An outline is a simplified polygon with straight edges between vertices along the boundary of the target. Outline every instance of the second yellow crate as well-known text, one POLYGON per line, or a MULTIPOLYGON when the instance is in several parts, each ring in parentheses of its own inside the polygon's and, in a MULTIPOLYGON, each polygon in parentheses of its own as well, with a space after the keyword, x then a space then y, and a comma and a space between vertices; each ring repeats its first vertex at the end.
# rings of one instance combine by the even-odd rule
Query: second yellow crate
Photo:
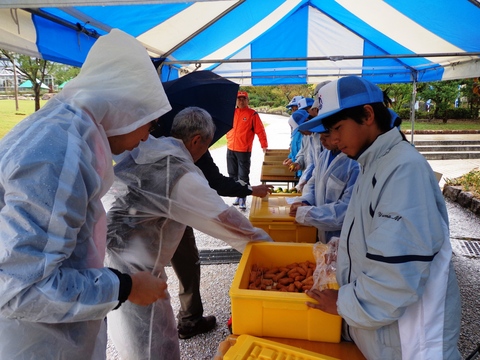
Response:
POLYGON ((286 194, 274 194, 269 195, 267 201, 258 197, 253 197, 250 212, 249 219, 253 226, 263 229, 270 235, 275 242, 294 242, 315 243, 317 240, 317 229, 312 226, 307 226, 296 223, 294 217, 289 216, 290 205, 287 202, 285 198, 299 195, 294 193, 286 194))

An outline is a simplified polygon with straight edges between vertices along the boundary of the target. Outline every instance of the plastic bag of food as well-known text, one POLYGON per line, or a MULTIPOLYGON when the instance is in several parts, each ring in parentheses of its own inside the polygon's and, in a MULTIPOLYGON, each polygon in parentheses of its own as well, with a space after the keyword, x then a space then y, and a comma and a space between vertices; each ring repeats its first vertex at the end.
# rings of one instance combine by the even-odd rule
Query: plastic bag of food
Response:
POLYGON ((319 242, 315 243, 313 247, 313 251, 316 262, 316 268, 313 274, 314 283, 311 289, 317 289, 321 291, 327 289, 339 289, 339 286, 336 280, 336 263, 339 237, 332 237, 330 241, 326 244, 319 242))

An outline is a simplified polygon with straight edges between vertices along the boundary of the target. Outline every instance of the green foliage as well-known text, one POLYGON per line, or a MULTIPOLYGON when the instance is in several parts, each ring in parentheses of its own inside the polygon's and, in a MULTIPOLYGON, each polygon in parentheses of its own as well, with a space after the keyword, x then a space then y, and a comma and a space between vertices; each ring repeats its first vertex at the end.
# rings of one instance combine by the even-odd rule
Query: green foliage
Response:
POLYGON ((435 103, 434 112, 434 117, 443 119, 446 121, 448 118, 447 110, 454 107, 455 100, 459 97, 460 93, 459 86, 461 81, 457 80, 452 80, 448 81, 442 81, 430 83, 423 83, 418 86, 418 98, 425 100, 431 99, 435 103))
MULTIPOLYGON (((480 96, 474 93, 474 87, 480 85, 477 79, 462 79, 457 80, 422 83, 417 84, 417 91, 416 100, 420 102, 420 107, 416 112, 416 118, 421 119, 443 119, 445 123, 449 119, 477 119, 479 114, 480 104, 480 96), (430 112, 425 111, 424 104, 428 99, 432 99, 432 107, 430 112), (454 106, 456 98, 461 100, 460 107, 456 109, 454 106)), ((380 84, 380 88, 385 91, 388 97, 393 100, 393 108, 399 115, 403 119, 409 119, 412 94, 412 84, 380 84)))
POLYGON ((471 110, 466 108, 453 108, 451 109, 447 109, 446 112, 446 117, 449 119, 473 119, 473 115, 471 110))
POLYGON ((60 85, 67 81, 72 79, 78 75, 80 71, 80 68, 57 63, 54 63, 54 64, 51 70, 50 74, 54 76, 55 80, 54 80, 56 85, 60 85))
POLYGON ((477 198, 480 198, 480 170, 475 169, 470 172, 460 177, 453 179, 446 179, 445 185, 456 186, 462 186, 465 191, 470 192, 477 198))
POLYGON ((401 110, 407 108, 409 110, 412 96, 412 84, 405 84, 401 83, 399 84, 380 84, 379 86, 387 95, 393 102, 393 109, 399 116, 403 118, 400 114, 401 110))
POLYGON ((312 97, 313 95, 314 85, 281 85, 277 86, 244 86, 239 90, 246 91, 249 95, 249 106, 253 108, 282 108, 286 110, 285 107, 294 96, 300 95, 306 97, 312 97))
POLYGON ((40 106, 41 84, 44 83, 45 78, 54 65, 54 63, 49 61, 20 54, 15 53, 1 49, 0 48, 0 53, 10 60, 11 63, 14 64, 18 72, 25 78, 31 81, 35 98, 35 110, 39 110, 40 106))

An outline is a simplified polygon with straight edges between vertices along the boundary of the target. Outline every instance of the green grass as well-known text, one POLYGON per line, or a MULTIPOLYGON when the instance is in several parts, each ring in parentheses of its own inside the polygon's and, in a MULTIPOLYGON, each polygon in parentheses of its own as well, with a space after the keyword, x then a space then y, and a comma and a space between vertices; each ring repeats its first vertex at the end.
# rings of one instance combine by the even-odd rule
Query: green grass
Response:
MULTIPOLYGON (((0 100, 0 139, 13 128, 16 124, 22 120, 27 116, 33 113, 35 108, 35 104, 34 100, 18 100, 18 112, 16 108, 15 100, 0 100)), ((42 107, 46 102, 42 100, 40 103, 42 107)))
POLYGON ((453 179, 447 179, 445 183, 446 185, 455 186, 461 186, 466 192, 471 192, 474 197, 480 198, 480 169, 475 169, 470 172, 460 177, 453 179))
POLYGON ((226 140, 226 136, 224 136, 221 138, 211 146, 210 147, 209 149, 211 150, 222 147, 222 146, 226 146, 227 141, 226 140))
MULTIPOLYGON (((417 120, 414 124, 414 131, 431 130, 441 130, 445 131, 456 130, 480 130, 480 120, 475 121, 473 120, 448 120, 446 124, 441 120, 417 120)), ((401 125, 401 130, 411 130, 411 121, 403 121, 401 125)))
MULTIPOLYGON (((33 100, 19 100, 19 109, 17 112, 16 109, 15 100, 0 100, 0 140, 8 132, 19 122, 27 116, 34 112, 35 105, 33 100)), ((209 148, 212 149, 218 148, 226 145, 226 137, 224 136, 209 148)), ((41 100, 41 107, 48 101, 41 100)))

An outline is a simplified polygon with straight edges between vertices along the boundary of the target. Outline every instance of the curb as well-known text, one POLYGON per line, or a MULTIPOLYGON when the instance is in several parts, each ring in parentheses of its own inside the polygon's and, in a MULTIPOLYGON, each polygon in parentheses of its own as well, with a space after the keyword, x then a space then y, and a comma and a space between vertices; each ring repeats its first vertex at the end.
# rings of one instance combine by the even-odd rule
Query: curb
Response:
POLYGON ((457 203, 461 206, 470 211, 474 213, 475 215, 480 217, 480 199, 474 197, 471 192, 462 191, 462 186, 455 186, 445 185, 443 189, 443 196, 457 203))

